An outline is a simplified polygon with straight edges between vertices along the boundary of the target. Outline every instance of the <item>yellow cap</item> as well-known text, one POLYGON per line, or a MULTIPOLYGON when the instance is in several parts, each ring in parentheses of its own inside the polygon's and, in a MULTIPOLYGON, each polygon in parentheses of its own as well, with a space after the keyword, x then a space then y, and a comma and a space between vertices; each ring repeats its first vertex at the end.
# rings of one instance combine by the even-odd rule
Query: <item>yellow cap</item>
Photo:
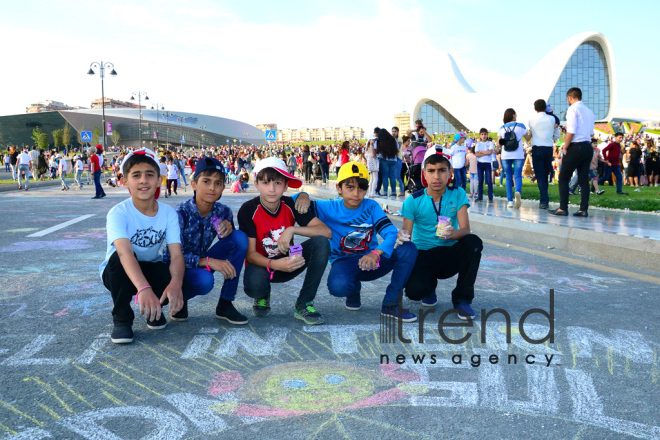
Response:
POLYGON ((365 179, 368 181, 370 180, 370 176, 368 171, 365 165, 359 162, 352 161, 342 165, 338 173, 337 184, 341 183, 342 181, 352 177, 356 177, 365 179))

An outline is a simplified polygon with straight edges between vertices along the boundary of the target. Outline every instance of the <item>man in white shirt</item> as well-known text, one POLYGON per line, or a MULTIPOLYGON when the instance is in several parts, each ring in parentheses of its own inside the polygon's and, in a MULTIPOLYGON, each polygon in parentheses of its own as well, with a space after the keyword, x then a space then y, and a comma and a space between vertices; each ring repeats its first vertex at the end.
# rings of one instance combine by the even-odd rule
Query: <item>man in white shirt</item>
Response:
POLYGON ((36 181, 38 174, 37 170, 38 162, 39 152, 36 146, 29 152, 32 162, 31 171, 33 179, 36 181))
POLYGON ((478 182, 478 196, 476 201, 483 201, 483 185, 485 180, 488 190, 488 201, 493 203, 492 159, 495 149, 493 142, 488 140, 488 132, 486 128, 482 128, 480 131, 480 137, 475 146, 475 154, 477 158, 478 182))
POLYGON ((467 179, 465 165, 466 161, 467 147, 465 146, 466 136, 463 132, 458 132, 454 137, 455 142, 449 151, 449 155, 451 156, 451 161, 454 172, 454 177, 455 185, 462 187, 465 191, 466 187, 467 179))
MULTIPOLYGON (((548 177, 552 171, 553 151, 553 142, 560 137, 559 127, 554 117, 546 113, 547 104, 543 99, 539 99, 534 102, 534 108, 537 113, 535 117, 529 120, 529 126, 531 130, 532 146, 532 150, 531 154, 533 167, 540 193, 540 198, 539 209, 548 209, 549 204, 548 187, 548 177)), ((528 142, 530 137, 526 136, 528 142)))
POLYGON ((59 162, 58 165, 58 174, 59 174, 62 186, 62 191, 68 191, 69 187, 65 179, 67 172, 68 167, 67 164, 65 156, 64 158, 61 154, 57 154, 57 158, 59 162))
POLYGON ((581 202, 579 210, 572 215, 579 217, 588 217, 589 187, 589 168, 593 156, 593 152, 590 141, 593 134, 595 119, 594 113, 582 101, 582 91, 575 87, 567 90, 567 101, 570 106, 566 112, 567 130, 565 141, 562 148, 563 152, 562 163, 558 181, 559 186, 560 204, 559 209, 548 211, 551 215, 568 216, 569 181, 573 173, 577 168, 579 186, 581 190, 581 202))
POLYGON ((18 190, 22 189, 22 174, 25 173, 25 190, 28 191, 28 185, 30 173, 30 168, 32 163, 32 159, 28 153, 28 149, 27 147, 17 156, 18 178, 18 190))

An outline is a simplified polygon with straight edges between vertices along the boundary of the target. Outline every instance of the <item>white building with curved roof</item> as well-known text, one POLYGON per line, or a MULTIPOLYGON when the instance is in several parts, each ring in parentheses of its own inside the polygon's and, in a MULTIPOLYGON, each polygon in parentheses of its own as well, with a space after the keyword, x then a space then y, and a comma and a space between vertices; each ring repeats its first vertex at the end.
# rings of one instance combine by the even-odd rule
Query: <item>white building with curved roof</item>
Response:
POLYGON ((557 116, 563 121, 567 110, 566 91, 572 87, 579 87, 583 94, 583 100, 594 112, 598 121, 608 121, 626 116, 617 111, 616 71, 611 46, 605 36, 597 32, 584 32, 567 39, 544 57, 519 80, 500 89, 486 92, 476 92, 463 77, 453 58, 449 55, 449 66, 437 89, 418 99, 412 115, 413 120, 422 119, 429 132, 434 133, 464 131, 477 131, 483 127, 495 132, 502 124, 502 119, 505 109, 512 108, 517 111, 518 121, 525 123, 535 114, 533 104, 536 99, 544 99, 553 107, 557 116))

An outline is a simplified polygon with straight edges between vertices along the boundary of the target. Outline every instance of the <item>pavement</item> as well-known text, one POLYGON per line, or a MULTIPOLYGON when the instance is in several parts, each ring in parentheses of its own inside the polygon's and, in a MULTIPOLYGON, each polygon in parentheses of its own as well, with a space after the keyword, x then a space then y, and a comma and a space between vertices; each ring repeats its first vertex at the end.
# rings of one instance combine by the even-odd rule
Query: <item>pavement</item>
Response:
MULTIPOLYGON (((91 200, 92 186, 79 191, 50 188, 0 194, 0 374, 0 439, 248 439, 377 439, 607 439, 660 438, 660 351, 660 279, 657 272, 632 271, 629 266, 600 260, 598 265, 567 252, 483 235, 484 249, 475 290, 476 318, 470 327, 437 329, 441 313, 451 307, 450 296, 456 277, 438 282, 438 305, 426 316, 422 332, 418 323, 401 324, 401 336, 411 342, 383 342, 379 309, 389 277, 362 284, 362 310, 347 311, 341 299, 329 296, 324 279, 314 303, 327 319, 325 325, 310 327, 293 318, 293 304, 303 280, 273 286, 272 315, 256 319, 240 282, 235 305, 250 318, 247 326, 233 326, 213 316, 223 278, 217 273, 214 291, 189 303, 190 319, 182 323, 169 322, 163 331, 148 330, 139 314, 134 322, 135 343, 120 347, 109 342, 112 302, 97 273, 106 250, 105 215, 110 208, 129 196, 123 188, 109 188, 105 199, 91 200), (533 308, 548 312, 550 320, 536 309, 519 328, 521 317, 533 308), (502 313, 487 314, 498 307, 511 316, 510 327, 502 313), (547 335, 553 338, 541 344, 522 337, 540 339, 547 335), (446 342, 469 336, 465 343, 446 342)), ((226 190, 221 200, 235 211, 256 193, 233 194, 226 190)), ((190 191, 162 201, 173 206, 191 197, 190 191)), ((419 314, 420 303, 404 300, 404 305, 419 314)), ((452 313, 445 321, 460 323, 452 313)), ((398 227, 401 217, 390 216, 398 227)))

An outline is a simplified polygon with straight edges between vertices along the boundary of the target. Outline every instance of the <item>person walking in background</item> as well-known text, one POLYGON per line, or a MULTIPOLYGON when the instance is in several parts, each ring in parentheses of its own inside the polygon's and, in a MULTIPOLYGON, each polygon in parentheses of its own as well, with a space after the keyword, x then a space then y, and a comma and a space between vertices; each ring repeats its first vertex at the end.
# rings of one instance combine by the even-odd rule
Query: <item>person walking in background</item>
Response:
POLYGON ((96 193, 93 199, 99 199, 105 197, 106 195, 101 185, 100 179, 101 177, 103 162, 103 157, 102 155, 103 149, 101 145, 97 145, 95 149, 90 147, 88 151, 90 155, 91 171, 93 176, 95 187, 96 193))
POLYGON ((524 150, 522 141, 527 132, 525 125, 516 121, 517 117, 515 110, 511 108, 505 110, 503 118, 504 125, 498 130, 498 144, 502 145, 501 159, 506 177, 507 208, 514 208, 519 209, 521 205, 522 175, 522 170, 524 162, 524 150), (515 206, 514 203, 514 182, 515 184, 515 206))
POLYGON ((322 179, 323 184, 326 184, 329 179, 329 166, 328 153, 324 145, 322 145, 317 155, 318 159, 318 165, 321 171, 322 179))
POLYGON ((378 178, 379 170, 379 160, 376 153, 375 146, 375 139, 370 139, 367 144, 367 150, 366 154, 367 162, 367 167, 370 177, 367 195, 368 197, 373 198, 376 194, 376 186, 378 178))
POLYGON ((16 181, 17 179, 17 174, 16 176, 17 168, 17 158, 19 154, 19 152, 15 146, 11 146, 9 153, 10 158, 9 161, 11 169, 12 175, 12 179, 16 181))
POLYGON ((531 137, 532 140, 531 160, 540 194, 539 209, 548 209, 549 205, 549 197, 548 193, 549 177, 552 172, 553 150, 553 143, 560 138, 559 124, 557 124, 554 116, 546 113, 547 105, 544 99, 539 99, 534 102, 534 108, 536 115, 529 121, 529 125, 531 133, 525 136, 528 142, 531 137))
POLYGON ((477 194, 477 184, 478 176, 477 178, 478 170, 478 162, 477 157, 475 154, 475 146, 472 146, 468 151, 466 158, 466 162, 467 166, 470 176, 470 195, 473 199, 477 194))
POLYGON ((4 157, 5 172, 9 172, 11 170, 10 165, 10 152, 8 149, 4 157))
POLYGON ((74 181, 78 187, 80 191, 83 187, 81 179, 82 179, 83 168, 84 166, 80 156, 76 155, 73 159, 72 165, 75 173, 74 181))
POLYGON ((655 145, 652 140, 647 140, 647 158, 645 164, 648 177, 649 186, 653 186, 657 187, 659 182, 660 170, 660 156, 655 145))
POLYGON ((582 91, 574 86, 567 91, 567 101, 570 106, 566 112, 567 130, 565 141, 562 147, 563 152, 562 165, 558 180, 560 200, 560 208, 548 212, 552 215, 563 216, 568 216, 569 181, 573 173, 577 168, 578 176, 578 183, 581 189, 581 198, 580 209, 572 215, 579 217, 588 217, 588 206, 590 193, 589 188, 589 170, 593 155, 593 150, 591 144, 591 138, 594 129, 595 115, 582 101, 582 91))
POLYGON ((58 154, 57 157, 59 161, 58 166, 58 175, 59 175, 62 186, 62 191, 68 191, 69 187, 67 183, 65 178, 67 173, 67 169, 68 169, 66 158, 65 158, 60 154, 58 154))
POLYGON ((44 177, 48 171, 48 165, 47 163, 43 148, 39 150, 39 155, 37 161, 37 174, 40 181, 46 180, 44 178, 44 177))
POLYGON ((379 132, 376 147, 376 153, 381 155, 379 166, 379 168, 383 176, 383 196, 387 195, 388 182, 391 189, 391 196, 396 198, 396 180, 397 164, 396 160, 398 151, 398 145, 396 141, 387 130, 383 128, 379 132))
POLYGON ((630 186, 639 187, 639 182, 640 166, 642 158, 642 152, 641 147, 637 141, 633 141, 631 145, 626 154, 626 157, 628 161, 628 185, 630 186))
POLYGON ((623 177, 621 171, 620 161, 621 157, 621 143, 623 140, 623 133, 619 132, 614 135, 614 140, 607 145, 602 151, 603 157, 604 157, 605 167, 603 175, 598 179, 598 184, 602 185, 606 180, 610 180, 613 173, 617 181, 616 182, 617 194, 622 195, 628 195, 622 191, 623 181, 623 177))
POLYGON ((28 191, 28 185, 30 173, 31 162, 31 158, 28 152, 26 147, 17 157, 17 162, 18 171, 17 169, 18 179, 18 190, 22 189, 22 182, 21 177, 24 176, 25 178, 25 191, 28 191))
POLYGON ((484 179, 488 188, 488 201, 493 203, 493 184, 494 174, 493 170, 494 164, 498 164, 496 155, 493 163, 493 157, 495 154, 495 146, 488 136, 488 132, 486 128, 482 128, 480 131, 479 138, 474 147, 474 152, 477 162, 478 186, 478 193, 476 201, 483 201, 483 193, 484 179))

